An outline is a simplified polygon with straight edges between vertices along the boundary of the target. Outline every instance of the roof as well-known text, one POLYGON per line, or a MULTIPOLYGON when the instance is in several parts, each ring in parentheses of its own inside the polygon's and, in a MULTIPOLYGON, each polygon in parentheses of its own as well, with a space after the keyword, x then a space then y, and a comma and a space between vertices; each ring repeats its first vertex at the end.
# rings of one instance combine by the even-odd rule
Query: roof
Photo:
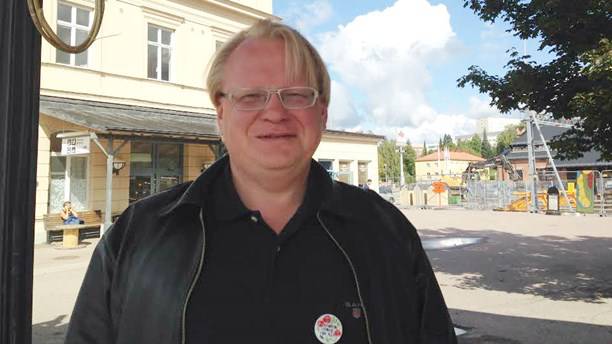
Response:
POLYGON ((379 140, 384 140, 385 136, 368 133, 352 132, 346 131, 334 130, 326 129, 324 132, 325 134, 343 136, 348 136, 364 138, 369 138, 379 140))
MULTIPOLYGON (((581 167, 612 166, 612 161, 598 161, 601 157, 601 153, 594 151, 584 152, 582 158, 567 160, 553 159, 556 167, 562 168, 581 167)), ((516 138, 511 145, 513 149, 505 155, 508 160, 524 160, 528 159, 526 132, 516 138)), ((547 143, 557 136, 569 129, 545 124, 540 124, 540 128, 547 143)), ((535 129, 533 133, 534 139, 534 154, 536 159, 548 159, 548 156, 542 145, 542 141, 539 135, 535 129)), ((551 154, 554 158, 556 151, 551 149, 551 154)))
MULTIPOLYGON (((552 126, 544 124, 540 124, 540 128, 546 142, 550 142, 553 138, 559 135, 568 130, 567 128, 552 126)), ((511 145, 527 145, 527 133, 526 131, 519 136, 515 138, 511 145)), ((532 131, 533 135, 534 143, 535 145, 542 144, 542 141, 539 134, 534 126, 534 130, 532 131)))
MULTIPOLYGON (((597 161, 601 156, 600 152, 591 151, 583 153, 583 157, 576 159, 567 160, 553 159, 556 167, 561 168, 586 167, 608 166, 612 166, 612 161, 597 161)), ((511 161, 518 160, 528 160, 528 154, 527 150, 522 150, 520 151, 511 151, 506 154, 506 158, 511 161)), ((548 154, 543 150, 538 149, 534 153, 536 159, 541 160, 548 160, 548 154)), ((553 149, 550 154, 554 157, 556 153, 553 149)))
POLYGON ((182 138, 201 140, 219 140, 220 136, 216 124, 216 117, 213 110, 209 113, 190 112, 120 104, 46 96, 40 96, 40 112, 52 117, 88 128, 98 133, 122 136, 144 136, 182 138))
MULTIPOLYGON (((484 161, 485 159, 481 157, 465 152, 461 151, 449 151, 450 156, 449 160, 460 161, 484 161)), ((444 158, 444 153, 441 151, 439 156, 437 151, 421 157, 420 157, 415 160, 416 162, 431 161, 437 161, 438 159, 443 160, 444 158)))

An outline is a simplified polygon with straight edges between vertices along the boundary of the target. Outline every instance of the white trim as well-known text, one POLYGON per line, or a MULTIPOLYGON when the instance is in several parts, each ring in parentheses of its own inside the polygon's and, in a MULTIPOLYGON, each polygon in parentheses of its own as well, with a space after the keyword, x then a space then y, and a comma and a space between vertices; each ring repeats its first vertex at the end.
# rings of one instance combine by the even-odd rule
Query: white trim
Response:
MULTIPOLYGON (((70 30, 70 45, 76 45, 76 33, 77 29, 84 30, 89 34, 93 20, 92 9, 85 6, 63 1, 57 2, 56 15, 56 27, 61 26, 70 30), (70 8, 71 21, 67 22, 59 19, 59 11, 61 4, 70 8), (77 23, 77 8, 86 11, 88 15, 88 25, 84 26, 77 23)), ((84 65, 76 65, 76 54, 68 54, 70 60, 68 64, 69 65, 77 67, 88 67, 90 64, 90 59, 89 48, 81 54, 85 54, 86 62, 84 65)), ((54 57, 55 63, 63 64, 65 63, 57 62, 57 49, 54 57)))
POLYGON ((172 82, 174 74, 174 63, 173 65, 174 57, 173 58, 174 52, 175 31, 171 29, 163 27, 154 23, 149 22, 147 25, 147 51, 146 55, 147 61, 147 78, 155 80, 162 81, 172 82), (148 72, 149 50, 149 46, 153 46, 157 48, 156 51, 157 56, 156 77, 154 78, 149 77, 148 72), (168 80, 162 79, 162 51, 163 47, 169 49, 170 59, 168 63, 168 80), (150 41, 148 35, 150 27, 157 30, 157 36, 156 41, 150 41), (170 32, 170 44, 162 44, 162 32, 170 32))

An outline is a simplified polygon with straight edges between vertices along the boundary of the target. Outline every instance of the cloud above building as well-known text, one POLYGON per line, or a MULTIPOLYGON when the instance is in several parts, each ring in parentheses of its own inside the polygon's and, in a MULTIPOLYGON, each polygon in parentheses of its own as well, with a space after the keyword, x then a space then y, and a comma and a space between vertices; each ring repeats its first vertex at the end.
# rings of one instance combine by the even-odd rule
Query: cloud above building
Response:
MULTIPOLYGON (((427 102, 426 91, 431 85, 431 78, 427 68, 428 64, 446 53, 455 34, 450 26, 450 16, 445 6, 440 4, 433 6, 425 0, 399 0, 391 6, 379 11, 375 11, 356 17, 348 24, 339 26, 335 31, 324 33, 317 37, 316 42, 324 59, 328 64, 336 83, 355 90, 365 98, 352 100, 361 107, 368 118, 363 119, 382 126, 398 127, 402 126, 417 127, 432 119, 438 114, 427 102)), ((344 118, 348 115, 335 112, 330 115, 344 118)))

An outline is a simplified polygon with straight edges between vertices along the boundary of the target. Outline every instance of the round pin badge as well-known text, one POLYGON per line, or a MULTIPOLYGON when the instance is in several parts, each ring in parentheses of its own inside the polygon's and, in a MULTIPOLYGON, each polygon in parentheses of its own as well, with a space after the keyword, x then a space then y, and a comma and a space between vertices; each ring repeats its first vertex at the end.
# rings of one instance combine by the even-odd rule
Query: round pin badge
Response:
POLYGON ((343 332, 342 323, 335 315, 331 314, 323 314, 316 320, 314 328, 315 336, 321 343, 326 344, 334 344, 338 342, 342 336, 343 332))

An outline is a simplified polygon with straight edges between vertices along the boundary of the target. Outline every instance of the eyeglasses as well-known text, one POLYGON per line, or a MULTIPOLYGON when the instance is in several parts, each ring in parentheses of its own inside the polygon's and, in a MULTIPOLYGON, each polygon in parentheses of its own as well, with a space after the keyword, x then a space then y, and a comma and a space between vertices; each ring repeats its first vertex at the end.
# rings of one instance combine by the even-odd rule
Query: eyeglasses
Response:
POLYGON ((232 90, 226 93, 221 93, 221 96, 227 97, 237 110, 254 111, 264 109, 270 100, 272 94, 277 94, 282 104, 285 109, 302 109, 310 107, 314 105, 319 95, 316 89, 309 87, 291 87, 287 88, 282 88, 274 90, 270 89, 259 89, 243 88, 232 90))

